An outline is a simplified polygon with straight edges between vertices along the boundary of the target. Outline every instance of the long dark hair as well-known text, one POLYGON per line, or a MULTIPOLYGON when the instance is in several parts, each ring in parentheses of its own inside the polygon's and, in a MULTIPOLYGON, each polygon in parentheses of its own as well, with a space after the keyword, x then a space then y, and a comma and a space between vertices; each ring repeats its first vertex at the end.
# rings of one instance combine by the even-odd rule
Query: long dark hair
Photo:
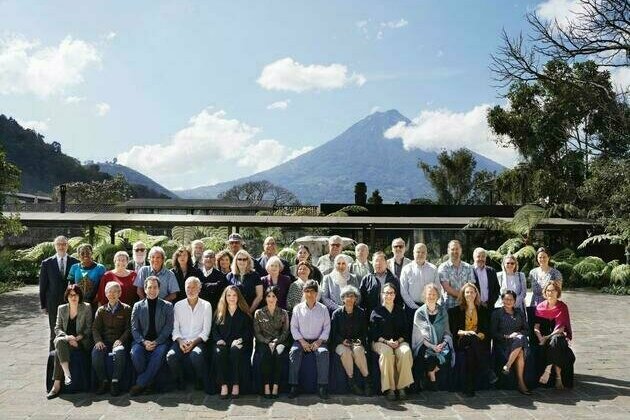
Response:
POLYGON ((172 257, 172 266, 174 270, 183 273, 184 271, 180 265, 178 261, 178 257, 184 253, 186 253, 188 257, 186 267, 186 272, 187 274, 192 272, 194 268, 192 262, 192 257, 191 253, 189 249, 185 247, 179 247, 174 253, 172 257))
POLYGON ((228 285, 224 290, 220 298, 217 306, 217 310, 215 313, 215 317, 217 324, 224 324, 225 319, 228 309, 228 305, 226 297, 229 291, 234 291, 237 295, 237 304, 238 308, 246 314, 251 317, 251 315, 249 312, 249 306, 243 296, 240 290, 237 286, 233 285, 228 285))

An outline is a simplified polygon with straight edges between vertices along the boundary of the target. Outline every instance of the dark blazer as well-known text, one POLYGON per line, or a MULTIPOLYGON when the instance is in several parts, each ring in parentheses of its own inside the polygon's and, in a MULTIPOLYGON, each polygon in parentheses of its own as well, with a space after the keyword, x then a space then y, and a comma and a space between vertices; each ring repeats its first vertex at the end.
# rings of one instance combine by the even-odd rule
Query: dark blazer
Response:
POLYGON ((331 319, 331 329, 330 338, 331 350, 334 351, 336 346, 343 343, 345 339, 355 340, 359 339, 364 348, 368 350, 367 342, 368 328, 367 317, 362 308, 355 306, 351 316, 346 312, 345 307, 340 307, 333 312, 331 319))
MULTIPOLYGON (((499 297, 500 293, 500 286, 498 281, 497 274, 495 269, 486 265, 485 268, 488 281, 488 299, 487 308, 490 309, 494 308, 494 306, 499 297)), ((478 276, 473 265, 473 271, 475 280, 475 284, 478 290, 480 290, 480 286, 478 276)))
MULTIPOLYGON (((454 339, 455 346, 458 347, 458 330, 465 330, 465 311, 458 305, 448 310, 449 324, 452 335, 454 339)), ((483 333, 485 336, 483 340, 484 343, 489 343, 490 339, 489 316, 489 310, 482 306, 478 306, 477 309, 477 316, 478 320, 477 333, 483 333)))
MULTIPOLYGON (((168 342, 172 333, 174 322, 174 317, 173 306, 170 302, 157 298, 155 318, 155 325, 158 336, 155 341, 160 345, 168 342)), ((131 319, 131 331, 134 343, 142 344, 144 338, 147 334, 149 329, 149 310, 147 298, 135 303, 132 310, 131 319)))
MULTIPOLYGON (((381 286, 380 282, 374 273, 367 275, 361 280, 360 287, 360 295, 361 293, 360 305, 365 311, 368 317, 371 315, 372 311, 381 305, 381 286)), ((400 291, 400 284, 399 280, 391 271, 387 270, 387 273, 385 283, 390 283, 394 285, 397 291, 395 301, 395 305, 402 308, 403 304, 403 300, 400 291)))
MULTIPOLYGON (((136 265, 134 260, 132 259, 128 262, 127 269, 134 271, 138 272, 139 270, 140 269, 136 270, 136 265)), ((143 266, 150 265, 149 261, 147 260, 146 259, 143 266)))
POLYGON ((243 339, 243 345, 246 347, 251 347, 253 338, 253 324, 252 319, 239 308, 238 308, 231 317, 226 308, 226 317, 220 325, 215 318, 212 327, 212 338, 215 344, 221 340, 225 341, 227 346, 231 346, 232 341, 241 338, 243 339))
MULTIPOLYGON (((254 259, 254 269, 259 275, 261 278, 269 274, 266 269, 262 264, 262 256, 254 259)), ((290 263, 284 259, 280 259, 283 265, 283 269, 280 274, 287 276, 293 280, 294 280, 290 269, 290 263)))
POLYGON ((64 294, 68 285, 67 276, 71 266, 79 262, 77 259, 68 255, 64 274, 60 273, 56 255, 54 255, 42 261, 40 269, 39 278, 40 307, 49 311, 56 315, 57 307, 64 303, 64 294))
POLYGON ((215 268, 207 277, 202 274, 200 278, 202 285, 200 296, 203 299, 209 302, 212 306, 212 310, 216 311, 219 299, 223 291, 228 285, 226 275, 219 270, 215 268))
MULTIPOLYGON (((78 305, 78 311, 76 321, 76 329, 77 335, 82 335, 83 339, 79 342, 84 349, 91 349, 92 345, 92 312, 90 303, 83 302, 78 305)), ((66 335, 69 319, 70 309, 68 304, 63 304, 58 307, 57 314, 56 324, 54 329, 56 338, 65 337, 66 335)))

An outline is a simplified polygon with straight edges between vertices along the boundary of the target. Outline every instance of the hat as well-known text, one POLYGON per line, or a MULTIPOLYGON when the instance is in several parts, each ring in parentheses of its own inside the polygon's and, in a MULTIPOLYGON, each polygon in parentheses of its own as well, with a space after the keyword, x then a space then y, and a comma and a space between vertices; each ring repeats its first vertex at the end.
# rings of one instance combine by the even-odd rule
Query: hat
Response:
POLYGON ((228 238, 228 242, 242 242, 242 238, 240 234, 236 233, 231 233, 228 238))

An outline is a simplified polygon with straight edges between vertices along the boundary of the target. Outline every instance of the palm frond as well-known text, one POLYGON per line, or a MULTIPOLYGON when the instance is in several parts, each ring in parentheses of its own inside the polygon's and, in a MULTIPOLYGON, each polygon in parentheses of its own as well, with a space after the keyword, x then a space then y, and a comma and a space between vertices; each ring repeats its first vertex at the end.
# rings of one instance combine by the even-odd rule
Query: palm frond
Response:
POLYGON ((596 235, 588 238, 581 243, 578 247, 578 249, 583 249, 589 245, 607 241, 614 245, 623 245, 625 241, 623 237, 619 235, 609 234, 599 234, 601 235, 596 235))
POLYGON ((498 218, 492 217, 484 217, 472 220, 462 229, 483 228, 496 231, 512 232, 510 222, 498 218))

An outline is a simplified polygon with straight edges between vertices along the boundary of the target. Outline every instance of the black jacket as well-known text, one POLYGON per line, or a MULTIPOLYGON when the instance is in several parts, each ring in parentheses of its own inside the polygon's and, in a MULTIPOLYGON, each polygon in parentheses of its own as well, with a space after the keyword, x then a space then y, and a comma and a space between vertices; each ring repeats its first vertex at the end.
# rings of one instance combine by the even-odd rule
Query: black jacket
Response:
POLYGON ((227 286, 228 284, 225 274, 217 269, 213 269, 207 277, 201 272, 200 280, 202 284, 200 295, 201 298, 211 303, 213 311, 216 311, 218 302, 223 291, 227 286))
MULTIPOLYGON (((488 299, 487 308, 490 309, 494 308, 494 306, 499 297, 500 293, 500 287, 497 276, 496 270, 492 267, 486 266, 485 268, 488 281, 488 299)), ((473 271, 475 280, 475 284, 478 290, 481 291, 477 273, 473 265, 473 271)))
POLYGON ((346 339, 353 340, 360 339, 362 344, 366 349, 370 348, 366 345, 367 335, 367 320, 363 309, 356 306, 355 307, 351 316, 346 312, 344 307, 340 307, 333 312, 331 320, 331 331, 330 335, 331 351, 334 351, 335 347, 340 344, 346 339))
POLYGON ((246 347, 251 347, 253 338, 253 320, 238 307, 233 316, 230 315, 226 308, 226 317, 220 325, 215 318, 213 322, 211 335, 214 342, 215 343, 221 340, 225 341, 227 346, 231 346, 232 341, 242 337, 243 341, 243 345, 246 347))
POLYGON ((379 306, 373 310, 370 317, 370 341, 375 342, 381 337, 387 340, 397 340, 402 337, 406 343, 410 343, 409 334, 409 329, 407 325, 407 318, 403 309, 395 305, 391 313, 383 306, 379 306))
POLYGON ((77 259, 68 255, 66 260, 65 273, 60 273, 56 255, 54 255, 42 261, 40 269, 39 278, 40 307, 56 314, 58 306, 64 303, 64 294, 68 284, 67 276, 71 266, 79 262, 77 259))
MULTIPOLYGON (((361 296, 360 305, 366 312, 368 318, 374 309, 381 305, 381 284, 375 274, 372 273, 367 275, 361 280, 360 287, 360 292, 361 296)), ((399 280, 391 271, 387 270, 385 284, 389 283, 393 284, 397 291, 395 301, 395 305, 402 308, 403 304, 403 300, 400 293, 400 284, 399 280)))
MULTIPOLYGON (((458 348, 458 330, 466 330, 465 325, 465 311, 458 305, 448 310, 449 322, 450 329, 453 336, 454 337, 455 347, 458 348)), ((477 333, 483 333, 485 337, 482 341, 485 343, 489 343, 490 339, 489 316, 489 311, 481 305, 477 309, 477 319, 478 317, 477 333)))

